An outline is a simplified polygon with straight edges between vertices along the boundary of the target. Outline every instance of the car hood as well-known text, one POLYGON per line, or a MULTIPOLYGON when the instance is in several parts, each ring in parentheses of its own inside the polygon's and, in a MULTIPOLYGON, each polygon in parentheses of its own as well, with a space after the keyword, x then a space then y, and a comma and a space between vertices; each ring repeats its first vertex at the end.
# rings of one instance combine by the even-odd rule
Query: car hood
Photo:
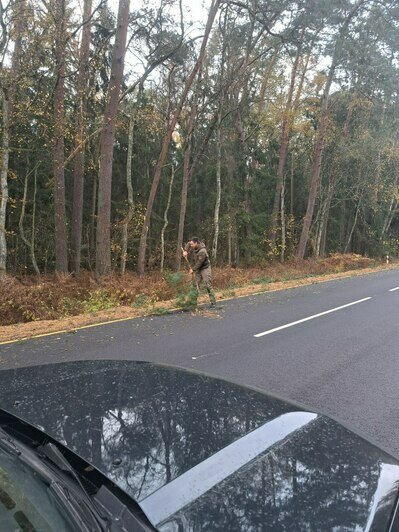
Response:
POLYGON ((392 514, 398 492, 399 464, 395 459, 331 419, 256 391, 221 380, 174 368, 130 361, 84 361, 0 371, 0 407, 34 425, 64 444, 98 469, 139 502, 151 522, 162 531, 194 530, 384 530, 392 514))

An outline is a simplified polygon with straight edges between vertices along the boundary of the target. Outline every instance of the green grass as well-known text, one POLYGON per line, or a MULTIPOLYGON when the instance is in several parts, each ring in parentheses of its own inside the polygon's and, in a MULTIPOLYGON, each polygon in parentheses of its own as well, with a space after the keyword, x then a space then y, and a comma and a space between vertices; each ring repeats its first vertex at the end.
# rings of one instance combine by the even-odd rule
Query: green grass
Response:
POLYGON ((119 303, 117 299, 106 291, 101 290, 97 290, 90 293, 89 298, 85 300, 82 304, 84 313, 95 313, 104 310, 108 310, 119 305, 119 303))
POLYGON ((145 294, 141 293, 136 295, 134 302, 130 305, 134 308, 138 308, 142 307, 149 302, 149 296, 145 294))
POLYGON ((272 277, 259 277, 261 278, 256 278, 251 280, 251 284, 259 285, 272 283, 277 281, 276 280, 276 279, 272 277))

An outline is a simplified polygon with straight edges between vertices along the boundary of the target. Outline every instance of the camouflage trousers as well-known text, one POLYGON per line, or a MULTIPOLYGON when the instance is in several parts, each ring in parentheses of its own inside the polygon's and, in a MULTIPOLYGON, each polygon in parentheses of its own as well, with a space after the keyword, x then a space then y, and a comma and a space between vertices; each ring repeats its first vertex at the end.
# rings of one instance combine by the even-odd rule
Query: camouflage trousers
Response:
POLYGON ((196 291, 196 297, 198 297, 200 288, 201 288, 202 284, 206 289, 208 293, 210 301, 214 304, 216 300, 215 294, 212 287, 212 283, 211 268, 209 267, 199 271, 195 271, 193 277, 193 284, 196 291))

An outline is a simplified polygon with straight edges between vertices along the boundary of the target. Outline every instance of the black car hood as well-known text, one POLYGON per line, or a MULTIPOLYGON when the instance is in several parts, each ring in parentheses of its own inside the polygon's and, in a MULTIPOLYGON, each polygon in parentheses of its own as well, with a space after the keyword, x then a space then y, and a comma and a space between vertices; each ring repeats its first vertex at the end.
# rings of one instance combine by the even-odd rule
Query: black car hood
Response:
POLYGON ((0 407, 39 427, 95 466, 138 501, 154 526, 164 531, 187 530, 255 531, 260 530, 385 530, 396 501, 399 479, 399 463, 393 458, 329 418, 305 410, 250 389, 187 371, 144 363, 119 361, 85 361, 0 371, 0 407))

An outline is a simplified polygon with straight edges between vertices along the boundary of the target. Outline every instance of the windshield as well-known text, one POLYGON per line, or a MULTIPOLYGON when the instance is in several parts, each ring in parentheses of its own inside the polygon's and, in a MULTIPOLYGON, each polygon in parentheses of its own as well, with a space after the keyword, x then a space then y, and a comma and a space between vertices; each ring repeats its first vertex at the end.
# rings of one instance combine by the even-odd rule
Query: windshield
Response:
POLYGON ((51 492, 48 485, 42 480, 38 474, 26 465, 16 456, 11 455, 0 448, 0 531, 9 531, 20 530, 32 532, 46 532, 50 531, 63 532, 73 532, 74 528, 67 520, 67 516, 63 514, 51 492))

